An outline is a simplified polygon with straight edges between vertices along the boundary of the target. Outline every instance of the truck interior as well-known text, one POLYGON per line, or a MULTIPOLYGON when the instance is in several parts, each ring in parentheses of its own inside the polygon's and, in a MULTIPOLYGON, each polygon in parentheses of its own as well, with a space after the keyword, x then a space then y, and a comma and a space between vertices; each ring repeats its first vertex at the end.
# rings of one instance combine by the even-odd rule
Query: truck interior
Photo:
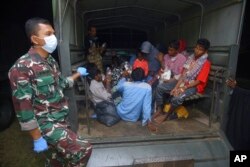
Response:
MULTIPOLYGON (((226 125, 227 113, 230 90, 225 86, 225 79, 236 74, 237 61, 243 23, 243 19, 246 1, 242 0, 221 0, 217 1, 211 0, 207 1, 203 0, 184 0, 170 1, 160 0, 156 1, 146 0, 130 0, 126 1, 116 0, 110 0, 103 2, 96 0, 77 0, 73 1, 65 0, 60 1, 53 1, 54 23, 59 41, 60 41, 58 51, 63 75, 70 75, 77 67, 86 65, 86 55, 84 51, 84 43, 83 39, 87 31, 87 27, 91 25, 96 26, 98 36, 107 42, 107 49, 106 53, 103 57, 104 64, 108 66, 111 62, 111 54, 114 50, 118 57, 124 60, 128 60, 130 53, 134 52, 144 40, 150 40, 153 44, 160 43, 166 45, 171 39, 186 39, 188 46, 188 50, 191 54, 197 38, 204 37, 210 40, 211 44, 209 51, 209 59, 212 63, 212 69, 210 73, 208 85, 206 89, 207 96, 204 98, 192 99, 184 103, 189 112, 189 118, 172 121, 165 121, 156 133, 150 133, 146 127, 142 127, 140 121, 133 123, 122 121, 111 127, 106 127, 88 116, 94 111, 89 104, 88 95, 88 88, 86 81, 82 80, 82 89, 79 90, 79 84, 73 89, 65 92, 69 98, 71 111, 69 116, 69 120, 73 129, 79 134, 89 139, 96 147, 104 150, 108 147, 113 146, 130 144, 130 148, 134 144, 169 142, 186 141, 195 140, 204 142, 204 140, 218 144, 216 148, 212 146, 208 148, 213 153, 220 151, 222 154, 219 159, 213 159, 213 162, 220 164, 227 164, 228 151, 231 147, 228 144, 222 132, 226 125)), ((109 165, 118 163, 125 164, 129 164, 129 162, 124 162, 120 158, 111 162, 104 161, 109 165)), ((90 162, 94 164, 101 161, 96 153, 90 162)), ((114 154, 112 158, 117 157, 114 154)))
MULTIPOLYGON (((106 42, 108 47, 103 59, 105 65, 111 65, 111 52, 116 50, 116 55, 123 60, 129 60, 130 53, 135 51, 145 39, 153 42, 151 43, 161 43, 165 45, 172 39, 186 39, 188 46, 188 51, 192 54, 194 44, 199 37, 207 37, 211 43, 211 48, 209 51, 209 58, 214 68, 219 70, 218 76, 211 72, 209 82, 207 93, 214 89, 216 95, 212 98, 216 99, 211 112, 211 98, 204 98, 191 102, 189 119, 177 121, 180 125, 185 122, 193 122, 195 128, 189 128, 187 124, 180 128, 181 133, 189 131, 201 131, 208 132, 208 129, 212 130, 214 126, 208 127, 210 114, 212 114, 211 124, 221 126, 223 118, 223 111, 227 104, 228 89, 222 84, 229 75, 235 75, 237 58, 236 54, 238 53, 242 24, 242 17, 244 10, 244 1, 191 1, 187 0, 171 1, 121 1, 111 0, 104 3, 97 1, 77 0, 79 1, 61 1, 54 5, 55 16, 54 20, 60 42, 59 49, 59 57, 62 68, 62 72, 67 75, 71 73, 75 68, 86 63, 86 57, 83 46, 83 39, 89 25, 95 26, 98 32, 98 36, 106 42), (224 31, 229 25, 231 28, 224 31), (217 24, 223 21, 223 24, 217 24)), ((71 104, 78 102, 72 106, 78 107, 85 104, 84 98, 79 99, 82 92, 75 90, 68 90, 71 104), (77 93, 80 93, 78 97, 77 93)), ((91 137, 104 137, 107 133, 102 133, 98 135, 98 130, 94 128, 101 128, 95 125, 95 121, 91 119, 91 137)), ((86 112, 76 110, 78 114, 73 113, 72 120, 80 114, 84 116, 86 112)), ((170 132, 178 127, 166 128, 170 132)), ((75 120, 81 124, 87 121, 75 120)), ((122 131, 118 130, 119 134, 122 131)), ((128 136, 126 134, 121 136, 128 136)))

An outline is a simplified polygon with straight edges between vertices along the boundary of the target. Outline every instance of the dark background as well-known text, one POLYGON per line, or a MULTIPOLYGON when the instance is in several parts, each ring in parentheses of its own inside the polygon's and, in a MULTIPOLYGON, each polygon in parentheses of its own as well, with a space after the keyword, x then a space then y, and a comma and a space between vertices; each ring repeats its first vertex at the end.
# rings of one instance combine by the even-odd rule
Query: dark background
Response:
MULTIPOLYGON (((6 76, 6 72, 18 58, 22 55, 26 53, 30 46, 30 44, 25 35, 24 26, 26 20, 32 17, 41 17, 45 18, 49 20, 53 23, 52 10, 52 4, 51 0, 9 0, 0 6, 0 18, 1 22, 0 27, 0 73, 1 80, 6 76)), ((140 42, 146 39, 146 34, 142 32, 135 30, 125 29, 119 28, 121 29, 115 29, 101 30, 98 32, 100 36, 104 40, 109 41, 109 47, 116 48, 125 48, 127 47, 138 48, 140 42), (110 40, 110 30, 114 34, 112 37, 112 43, 110 40)), ((241 42, 239 55, 238 60, 237 71, 236 78, 247 80, 250 80, 250 70, 248 69, 250 57, 250 40, 249 13, 249 2, 248 0, 244 21, 241 42)), ((54 53, 54 57, 57 59, 57 53, 54 53)))
MULTIPOLYGON (((236 78, 250 80, 250 69, 247 68, 250 67, 250 10, 249 12, 250 7, 250 3, 248 0, 247 3, 245 13, 244 22, 242 31, 242 35, 241 39, 240 48, 238 59, 237 69, 236 78)), ((245 85, 249 88, 247 89, 250 89, 250 85, 245 85)))
POLYGON ((1 4, 0 9, 0 16, 1 20, 0 29, 0 71, 6 71, 14 63, 17 58, 26 53, 30 46, 29 40, 27 38, 25 33, 24 26, 26 20, 32 17, 43 17, 49 20, 53 23, 52 11, 52 7, 51 0, 8 0, 1 4))

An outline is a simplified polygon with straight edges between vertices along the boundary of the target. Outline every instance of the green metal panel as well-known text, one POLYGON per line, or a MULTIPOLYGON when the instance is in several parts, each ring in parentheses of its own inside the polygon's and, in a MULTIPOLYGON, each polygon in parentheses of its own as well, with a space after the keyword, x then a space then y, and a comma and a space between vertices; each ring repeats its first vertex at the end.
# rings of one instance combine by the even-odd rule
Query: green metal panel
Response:
POLYGON ((170 162, 182 160, 194 160, 194 166, 204 167, 209 165, 215 167, 213 166, 223 167, 229 166, 229 147, 219 136, 212 138, 207 138, 196 140, 176 140, 174 139, 166 142, 162 141, 158 141, 147 143, 139 143, 123 145, 121 143, 119 146, 115 145, 111 146, 109 144, 106 148, 104 144, 102 147, 94 147, 92 154, 88 164, 89 167, 96 166, 133 166, 138 161, 142 163, 145 162, 170 162))

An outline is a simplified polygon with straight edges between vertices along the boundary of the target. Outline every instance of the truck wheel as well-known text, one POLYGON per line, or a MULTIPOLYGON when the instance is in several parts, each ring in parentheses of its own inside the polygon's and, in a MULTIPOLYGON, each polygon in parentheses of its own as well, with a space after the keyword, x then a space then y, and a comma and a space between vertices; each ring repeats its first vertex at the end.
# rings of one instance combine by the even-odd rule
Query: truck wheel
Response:
POLYGON ((7 128, 9 127, 12 122, 14 117, 14 113, 13 109, 12 102, 11 100, 5 99, 6 100, 1 100, 0 105, 0 131, 2 131, 7 128))

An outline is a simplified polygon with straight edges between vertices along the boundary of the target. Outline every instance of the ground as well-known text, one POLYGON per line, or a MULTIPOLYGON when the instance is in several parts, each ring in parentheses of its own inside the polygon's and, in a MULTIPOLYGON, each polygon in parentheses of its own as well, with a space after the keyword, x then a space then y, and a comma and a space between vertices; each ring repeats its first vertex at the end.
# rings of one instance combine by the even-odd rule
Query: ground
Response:
MULTIPOLYGON (((141 127, 141 121, 134 123, 122 121, 111 127, 107 127, 104 125, 93 119, 92 118, 90 122, 91 128, 91 136, 87 132, 87 127, 85 118, 83 114, 79 114, 79 126, 78 135, 85 137, 97 137, 98 139, 108 137, 116 137, 129 140, 132 137, 143 137, 141 136, 148 137, 158 135, 168 134, 172 135, 175 134, 194 133, 204 132, 209 131, 214 129, 209 129, 208 124, 208 120, 207 116, 198 111, 193 110, 189 115, 188 119, 184 119, 168 121, 164 122, 158 132, 154 134, 151 134, 146 127, 141 127)), ((45 162, 45 158, 43 154, 38 154, 34 153, 33 148, 33 143, 28 133, 20 130, 20 126, 16 118, 11 126, 3 132, 0 132, 0 167, 43 167, 45 162)))
POLYGON ((15 119, 13 123, 9 128, 2 132, 0 132, 0 167, 44 167, 44 164, 45 160, 43 156, 43 154, 37 154, 33 152, 33 143, 28 133, 21 131, 17 120, 15 119))

